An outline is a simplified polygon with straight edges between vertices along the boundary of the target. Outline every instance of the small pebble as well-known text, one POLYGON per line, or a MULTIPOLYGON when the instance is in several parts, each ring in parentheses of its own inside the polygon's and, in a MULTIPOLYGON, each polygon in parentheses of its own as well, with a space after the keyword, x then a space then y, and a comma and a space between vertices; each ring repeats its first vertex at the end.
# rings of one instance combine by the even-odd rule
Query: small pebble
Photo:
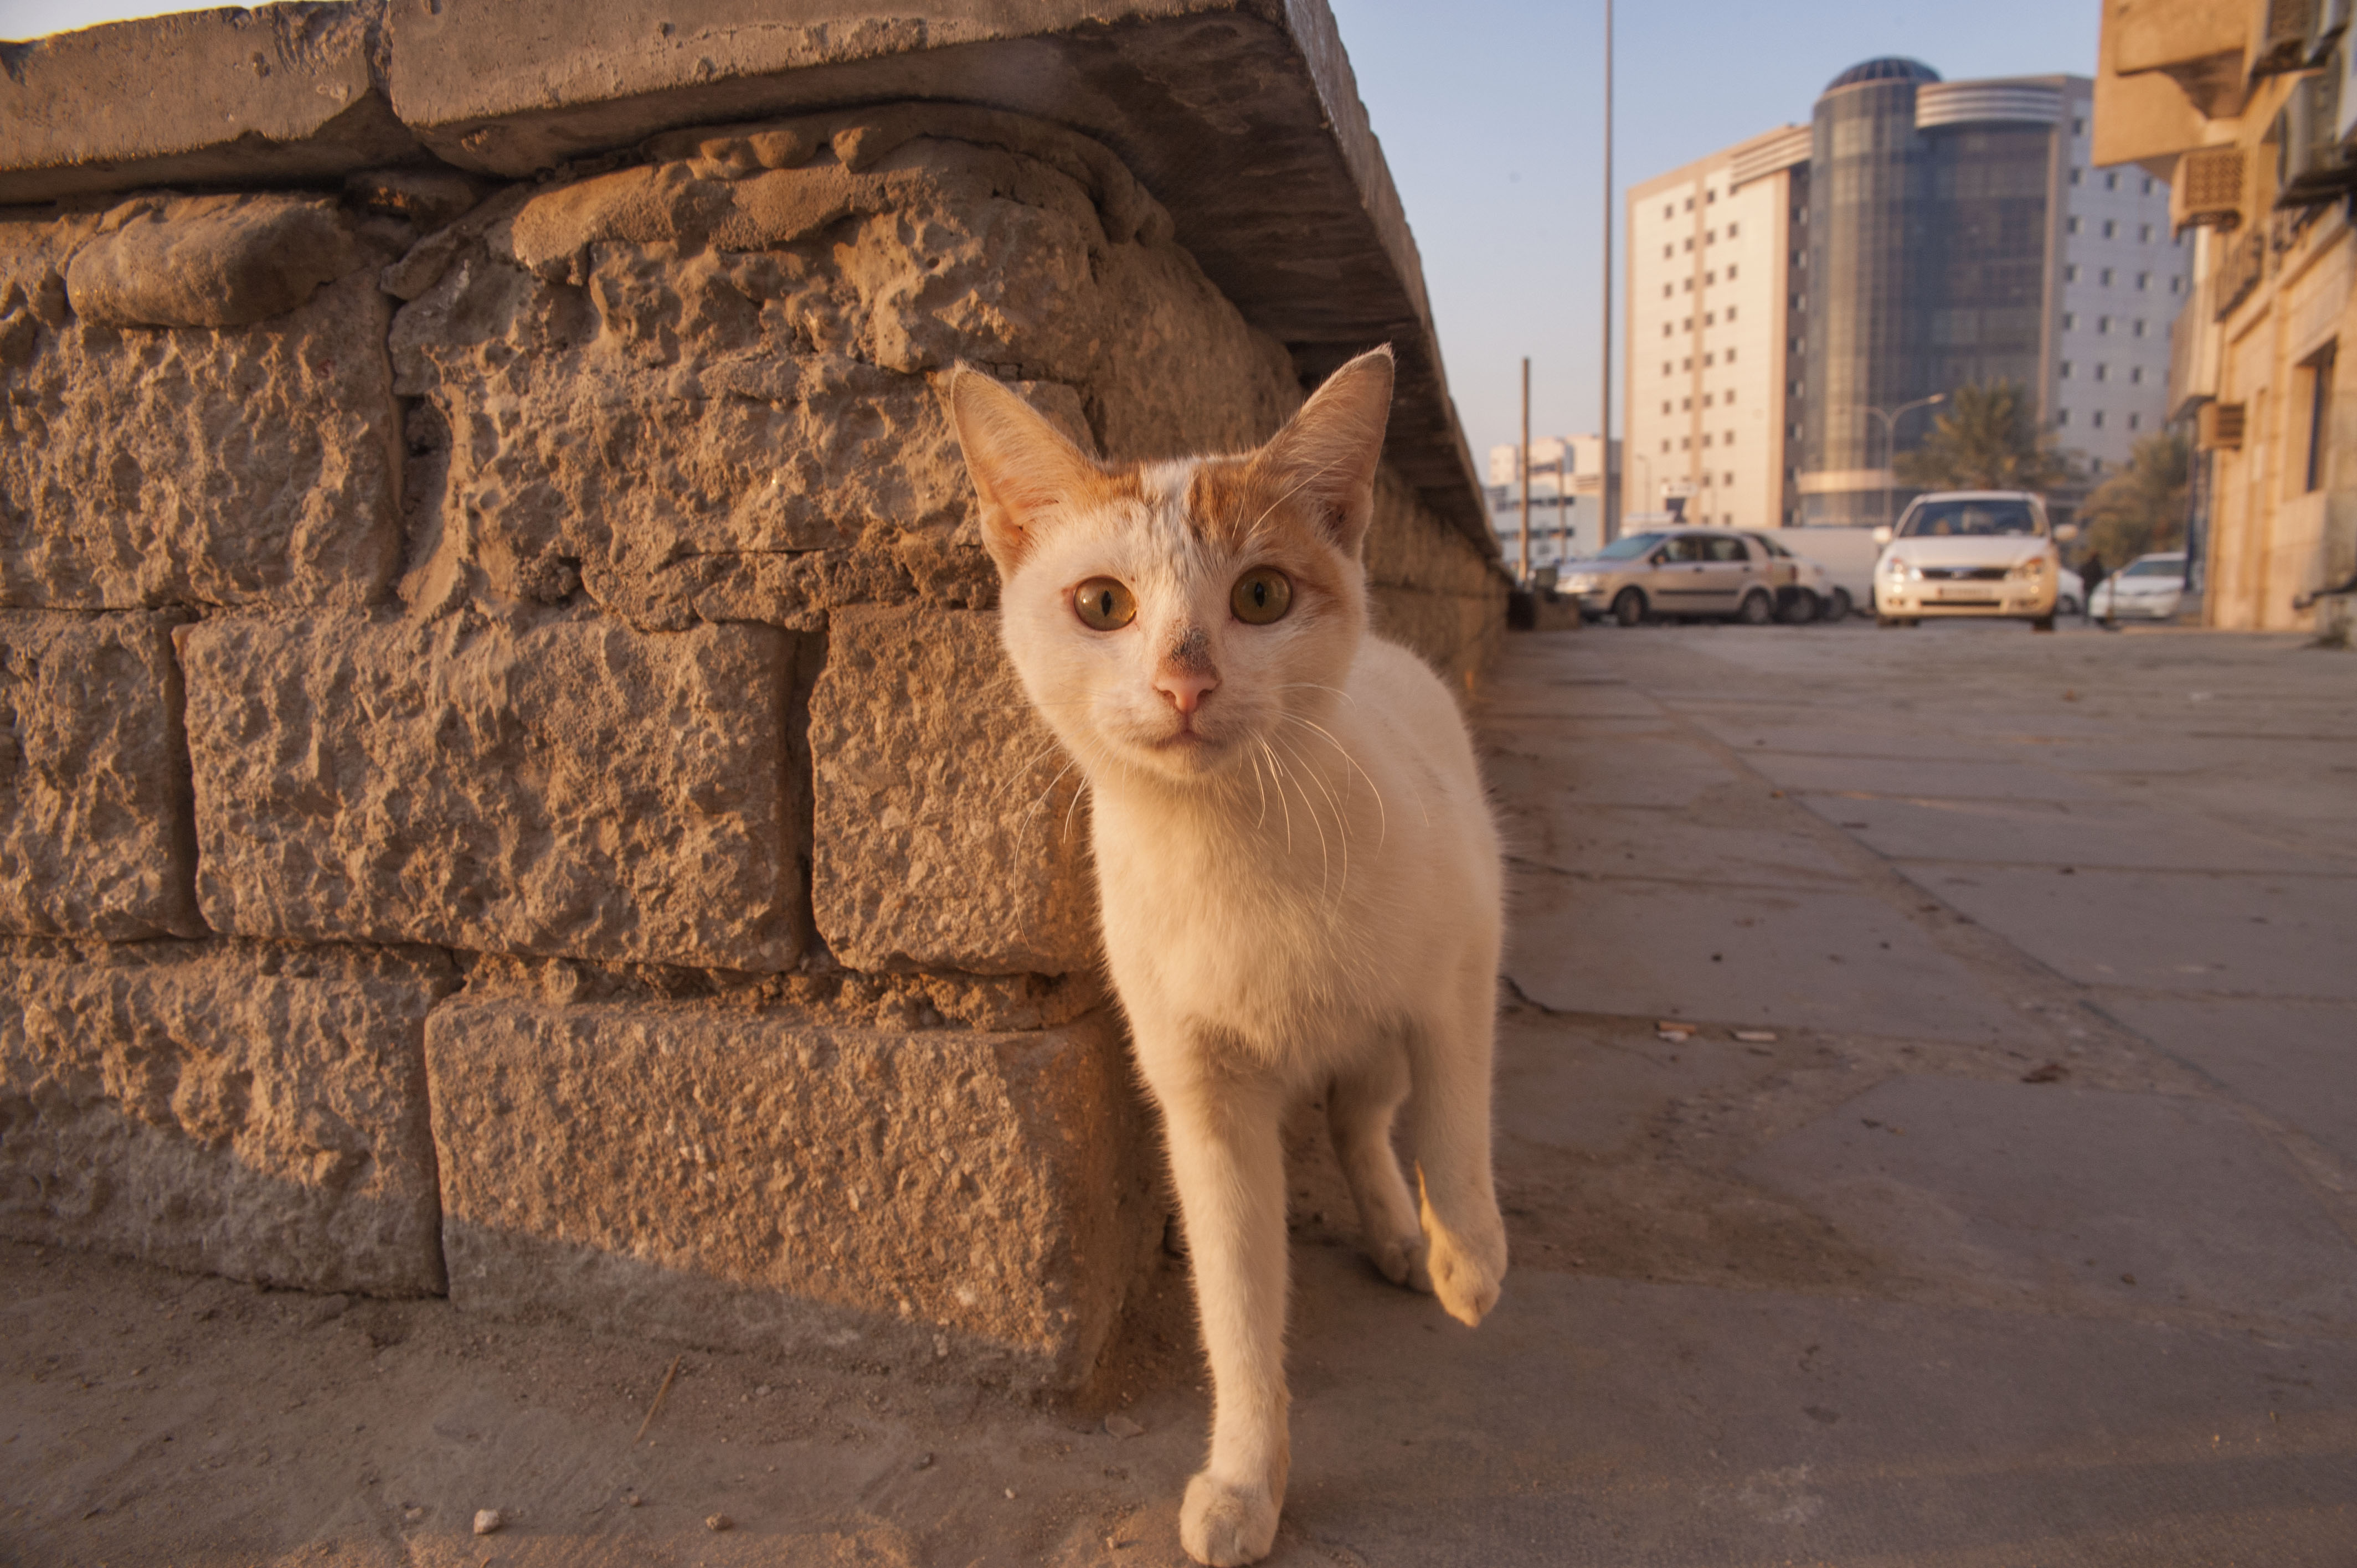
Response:
POLYGON ((409 1523, 415 1523, 424 1520, 427 1510, 422 1506, 412 1505, 405 1508, 403 1512, 404 1521, 409 1523))
POLYGON ((705 1523, 707 1530, 716 1533, 730 1530, 733 1526, 733 1521, 727 1515, 716 1513, 706 1518, 705 1523))
POLYGON ((1740 1042, 1750 1043, 1774 1043, 1778 1037, 1774 1031, 1761 1030, 1735 1030, 1734 1038, 1740 1042))
POLYGON ((920 1455, 914 1462, 912 1467, 917 1470, 923 1470, 932 1466, 934 1455, 929 1452, 920 1455))
POLYGON ((1146 1429, 1141 1423, 1116 1411, 1104 1417, 1103 1427, 1109 1434, 1118 1439, 1134 1438, 1144 1434, 1146 1429))
POLYGON ((1006 1487, 1004 1493, 1006 1498, 1009 1500, 1015 1499, 1017 1495, 1015 1489, 1011 1487, 1006 1487))
POLYGON ((499 1509, 479 1509, 474 1516, 472 1528, 474 1535, 484 1536, 496 1532, 502 1527, 504 1520, 499 1509))

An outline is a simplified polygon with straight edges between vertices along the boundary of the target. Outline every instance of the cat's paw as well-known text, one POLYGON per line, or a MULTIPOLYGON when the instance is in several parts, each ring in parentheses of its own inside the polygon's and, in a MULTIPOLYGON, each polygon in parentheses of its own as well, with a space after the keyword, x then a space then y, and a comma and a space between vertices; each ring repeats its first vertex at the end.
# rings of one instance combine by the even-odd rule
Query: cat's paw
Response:
POLYGON ((1180 1543, 1194 1561, 1218 1568, 1257 1563, 1272 1550, 1278 1523, 1279 1505, 1265 1490, 1237 1488, 1204 1472, 1191 1477, 1180 1512, 1180 1543))
POLYGON ((1433 1288, 1426 1260, 1426 1241, 1419 1230, 1408 1235, 1368 1243, 1368 1255, 1380 1273, 1392 1283, 1429 1294, 1433 1288))
POLYGON ((1496 1304, 1507 1266, 1507 1248, 1501 1224, 1471 1237, 1444 1229, 1436 1229, 1430 1238, 1426 1259, 1432 1290, 1448 1315, 1469 1326, 1476 1326, 1496 1304))

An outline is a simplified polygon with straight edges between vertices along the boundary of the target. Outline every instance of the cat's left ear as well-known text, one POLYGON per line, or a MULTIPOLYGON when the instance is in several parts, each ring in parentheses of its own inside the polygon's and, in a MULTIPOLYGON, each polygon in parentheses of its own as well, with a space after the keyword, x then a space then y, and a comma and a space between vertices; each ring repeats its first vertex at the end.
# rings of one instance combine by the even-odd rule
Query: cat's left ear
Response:
POLYGON ((952 372, 947 390, 948 410, 980 499, 982 540, 1004 575, 1011 575, 1057 510, 1083 499, 1103 484, 1103 471, 1016 392, 985 375, 962 366, 952 372))
POLYGON ((1393 392, 1394 370, 1393 350, 1386 345, 1352 359, 1330 375, 1289 423, 1255 455, 1252 465, 1277 491, 1308 503, 1331 542, 1348 554, 1357 553, 1372 519, 1373 478, 1381 458, 1393 392))

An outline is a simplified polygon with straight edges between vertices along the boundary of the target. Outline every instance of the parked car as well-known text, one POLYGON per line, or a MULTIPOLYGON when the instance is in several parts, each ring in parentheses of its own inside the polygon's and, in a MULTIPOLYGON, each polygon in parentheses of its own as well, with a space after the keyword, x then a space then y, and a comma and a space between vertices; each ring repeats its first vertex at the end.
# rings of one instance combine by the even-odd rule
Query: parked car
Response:
POLYGON ((1874 574, 1878 623, 1883 627, 1916 626, 1924 618, 1984 618, 2028 619, 2040 630, 2052 629, 2061 565, 2056 542, 2076 537, 2076 527, 2051 528, 2040 496, 2020 491, 1954 491, 1926 494, 1911 502, 1894 528, 1875 531, 1884 547, 1874 574))
POLYGON ((2085 613, 2087 598, 2083 579, 2076 571, 2064 567, 2057 570, 2056 613, 2061 616, 2077 616, 2085 613))
POLYGON ((2178 614, 2187 558, 2182 552, 2146 553, 2098 585, 2088 603, 2089 617, 2101 619, 2172 619, 2178 614))
POLYGON ((1757 542, 1769 556, 1770 581, 1776 594, 1779 618, 1794 625, 1807 624, 1821 618, 1835 621, 1846 618, 1854 608, 1848 591, 1835 584, 1825 568, 1813 560, 1793 553, 1774 537, 1762 532, 1745 530, 1744 536, 1757 542))
POLYGON ((1652 530, 1622 537, 1587 559, 1563 563, 1556 582, 1557 593, 1577 599, 1585 618, 1609 616, 1626 627, 1660 617, 1729 617, 1749 624, 1767 624, 1778 609, 1773 559, 1764 544, 1750 536, 1720 527, 1652 530))

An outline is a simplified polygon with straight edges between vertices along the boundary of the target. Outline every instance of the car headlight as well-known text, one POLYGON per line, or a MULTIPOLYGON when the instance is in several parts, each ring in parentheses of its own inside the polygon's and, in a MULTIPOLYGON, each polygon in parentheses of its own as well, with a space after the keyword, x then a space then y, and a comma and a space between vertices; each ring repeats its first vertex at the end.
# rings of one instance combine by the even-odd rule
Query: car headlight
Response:
POLYGON ((2044 576, 2048 569, 2048 564, 2043 557, 2033 557, 2013 566, 2008 575, 2014 578, 2035 581, 2044 576))
POLYGON ((1894 581, 1921 581, 1921 575, 1920 568, 1906 561, 1895 558, 1885 563, 1883 569, 1885 575, 1894 581))
POLYGON ((1586 574, 1575 574, 1561 579, 1558 585, 1566 592, 1582 593, 1592 591, 1598 585, 1596 575, 1586 574))

